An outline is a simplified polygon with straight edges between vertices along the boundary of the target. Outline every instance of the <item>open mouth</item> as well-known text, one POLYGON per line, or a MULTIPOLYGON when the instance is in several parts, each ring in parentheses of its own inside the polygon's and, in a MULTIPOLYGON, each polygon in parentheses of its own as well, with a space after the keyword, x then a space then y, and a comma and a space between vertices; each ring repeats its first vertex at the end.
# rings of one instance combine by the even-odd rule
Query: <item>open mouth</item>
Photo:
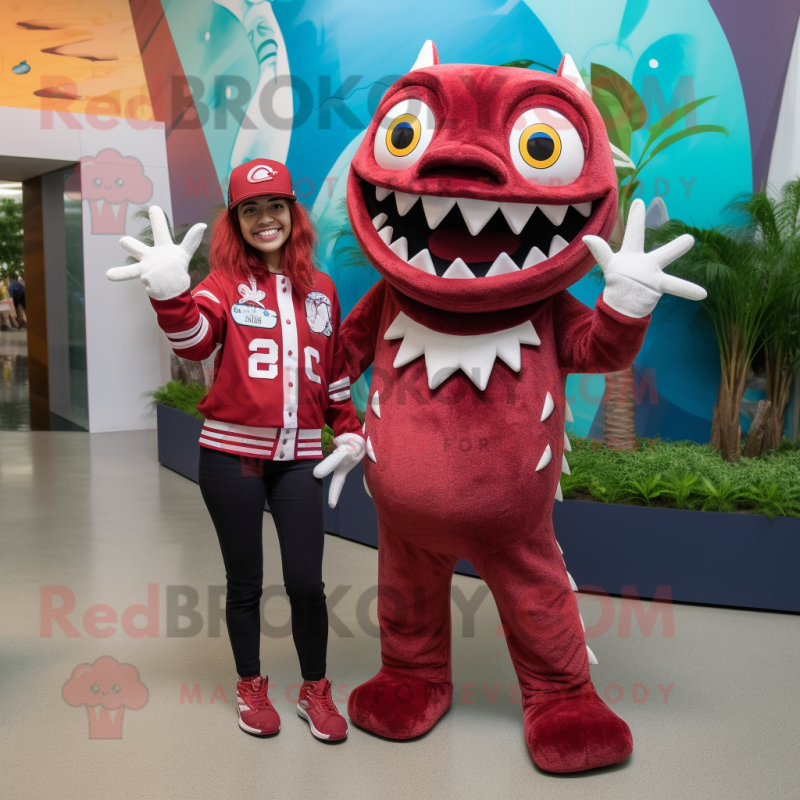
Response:
POLYGON ((366 208, 379 236, 391 251, 411 266, 438 277, 467 279, 509 274, 536 267, 564 250, 582 231, 591 217, 593 201, 569 205, 552 205, 496 202, 468 198, 416 195, 379 187, 361 178, 362 191, 366 208))
POLYGON ((270 228, 254 232, 254 237, 263 241, 270 241, 277 237, 280 231, 280 228, 270 228))

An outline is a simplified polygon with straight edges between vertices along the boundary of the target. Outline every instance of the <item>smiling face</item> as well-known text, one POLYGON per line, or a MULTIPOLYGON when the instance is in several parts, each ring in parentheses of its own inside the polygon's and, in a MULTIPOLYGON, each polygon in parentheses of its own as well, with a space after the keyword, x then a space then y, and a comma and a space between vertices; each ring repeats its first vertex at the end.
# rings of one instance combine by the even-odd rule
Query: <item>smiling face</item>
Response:
POLYGON ((285 198, 276 198, 265 195, 245 200, 237 206, 237 215, 244 240, 258 251, 262 261, 266 261, 268 255, 279 252, 291 233, 292 223, 290 201, 285 198))
POLYGON ((383 99, 352 162, 348 183, 348 210, 354 234, 371 262, 394 287, 416 300, 445 310, 465 312, 491 311, 519 306, 553 295, 578 280, 595 263, 581 238, 589 234, 608 237, 614 224, 617 205, 616 175, 604 124, 589 95, 567 78, 516 68, 439 64, 411 71, 392 86, 383 99))

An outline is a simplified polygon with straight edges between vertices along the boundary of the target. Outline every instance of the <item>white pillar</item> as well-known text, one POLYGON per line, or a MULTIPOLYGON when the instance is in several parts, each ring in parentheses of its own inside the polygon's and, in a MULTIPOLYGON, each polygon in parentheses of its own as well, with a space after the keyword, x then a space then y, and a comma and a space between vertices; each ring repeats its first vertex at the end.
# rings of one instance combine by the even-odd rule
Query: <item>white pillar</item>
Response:
POLYGON ((98 119, 79 114, 62 114, 29 109, 0 107, 0 156, 82 162, 82 214, 89 415, 90 431, 127 430, 154 426, 154 416, 149 409, 149 400, 141 396, 169 380, 169 353, 141 282, 112 283, 105 278, 106 269, 123 264, 128 254, 118 245, 122 233, 135 236, 147 223, 132 219, 138 207, 158 204, 172 217, 164 127, 163 123, 111 118, 98 119), (113 150, 126 160, 120 173, 115 172, 113 150), (93 186, 90 181, 105 177, 113 183, 93 186), (127 178, 132 195, 125 200, 127 178), (91 201, 88 196, 95 190, 100 199, 91 201), (116 178, 122 179, 124 185, 113 187, 116 178), (111 201, 101 199, 105 192, 111 201))

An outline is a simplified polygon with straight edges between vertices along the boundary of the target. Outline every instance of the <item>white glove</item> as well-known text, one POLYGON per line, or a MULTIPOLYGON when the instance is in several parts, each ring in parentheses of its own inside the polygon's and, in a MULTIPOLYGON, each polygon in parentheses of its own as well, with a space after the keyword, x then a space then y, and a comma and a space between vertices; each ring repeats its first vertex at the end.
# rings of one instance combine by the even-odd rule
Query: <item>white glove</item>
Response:
POLYGON ((330 455, 314 468, 313 475, 317 478, 323 478, 333 471, 333 476, 330 484, 328 502, 331 509, 336 506, 344 484, 346 476, 362 459, 366 450, 365 440, 359 435, 354 433, 345 433, 333 439, 336 448, 330 455))
POLYGON ((663 273, 664 268, 690 250, 694 243, 693 236, 685 234, 649 253, 644 253, 645 229, 645 205, 641 199, 636 199, 631 206, 626 230, 622 245, 618 253, 613 252, 606 241, 596 236, 584 236, 583 240, 595 258, 605 277, 604 301, 614 310, 628 317, 643 318, 652 312, 662 294, 666 293, 697 301, 706 299, 707 291, 694 283, 663 273))
POLYGON ((154 245, 150 247, 129 236, 125 236, 120 239, 121 246, 137 259, 139 263, 109 269, 105 275, 112 281, 122 281, 140 277, 149 296, 157 300, 166 300, 176 297, 190 288, 188 266, 191 258, 202 240, 206 225, 201 223, 194 225, 186 234, 180 245, 175 244, 172 240, 164 213, 158 206, 150 206, 149 213, 154 245))

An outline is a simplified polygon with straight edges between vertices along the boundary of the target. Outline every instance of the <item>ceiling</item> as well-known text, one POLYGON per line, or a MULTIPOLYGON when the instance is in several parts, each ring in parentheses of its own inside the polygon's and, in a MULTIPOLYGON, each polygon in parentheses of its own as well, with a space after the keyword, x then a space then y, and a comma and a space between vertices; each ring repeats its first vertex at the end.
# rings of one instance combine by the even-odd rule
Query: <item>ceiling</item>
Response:
POLYGON ((4 156, 0 154, 0 180, 17 182, 70 166, 75 162, 50 159, 4 156))

